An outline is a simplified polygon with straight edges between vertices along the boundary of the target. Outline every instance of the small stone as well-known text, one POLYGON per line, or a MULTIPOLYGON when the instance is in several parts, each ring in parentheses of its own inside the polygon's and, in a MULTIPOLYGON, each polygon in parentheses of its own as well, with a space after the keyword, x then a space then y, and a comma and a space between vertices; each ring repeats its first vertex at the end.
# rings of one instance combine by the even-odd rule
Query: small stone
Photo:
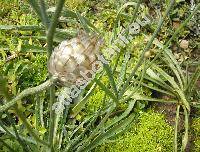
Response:
POLYGON ((146 51, 148 52, 145 52, 144 56, 145 58, 149 58, 151 56, 151 52, 150 51, 146 51))
POLYGON ((174 53, 174 55, 177 60, 180 59, 181 53, 174 53))
POLYGON ((173 21, 172 23, 173 25, 174 30, 175 29, 179 28, 180 24, 180 21, 173 21))
POLYGON ((175 45, 173 45, 172 48, 173 51, 177 51, 178 49, 179 48, 175 45))
POLYGON ((187 49, 189 45, 189 41, 185 40, 181 40, 180 45, 181 48, 186 49, 187 49))

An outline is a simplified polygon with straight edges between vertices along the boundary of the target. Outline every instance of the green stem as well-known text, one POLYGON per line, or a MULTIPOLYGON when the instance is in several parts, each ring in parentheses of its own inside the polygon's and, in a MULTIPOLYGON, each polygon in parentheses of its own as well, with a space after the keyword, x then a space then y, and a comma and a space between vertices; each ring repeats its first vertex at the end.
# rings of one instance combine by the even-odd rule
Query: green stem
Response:
POLYGON ((178 105, 177 108, 176 113, 176 117, 175 121, 176 121, 175 125, 175 129, 174 140, 174 152, 177 152, 177 146, 178 148, 177 139, 178 129, 179 119, 180 105, 178 105))
POLYGON ((190 114, 185 106, 183 106, 184 113, 185 119, 184 124, 185 130, 182 141, 182 149, 180 150, 185 151, 186 148, 188 143, 188 137, 189 123, 189 116, 190 114))
POLYGON ((48 54, 48 58, 50 57, 53 50, 53 39, 56 28, 58 21, 58 19, 62 10, 65 0, 59 0, 57 5, 56 8, 55 15, 54 13, 53 19, 51 23, 47 32, 47 46, 48 54))
MULTIPOLYGON (((59 17, 65 2, 65 0, 59 0, 57 5, 56 8, 55 15, 54 13, 53 19, 48 29, 47 34, 47 43, 48 59, 49 59, 53 50, 53 38, 56 30, 57 22, 58 24, 58 19, 59 17)), ((49 132, 49 140, 48 138, 50 145, 51 145, 50 150, 53 151, 54 137, 54 136, 55 114, 52 108, 55 98, 55 86, 51 86, 50 89, 50 100, 49 104, 50 114, 49 125, 50 123, 49 132)))
POLYGON ((40 8, 41 15, 43 23, 46 27, 48 29, 49 28, 49 24, 50 24, 48 16, 46 12, 46 8, 44 0, 39 0, 40 8))
POLYGON ((2 106, 0 106, 0 112, 2 112, 6 110, 12 106, 18 102, 16 101, 18 101, 27 96, 33 94, 37 93, 45 89, 50 87, 57 79, 58 78, 53 77, 51 78, 42 84, 38 86, 31 88, 26 89, 24 90, 17 96, 9 102, 2 106))
POLYGON ((114 78, 114 74, 112 70, 108 64, 103 64, 103 66, 108 76, 110 84, 114 92, 116 97, 118 97, 118 93, 116 85, 114 78))
POLYGON ((131 19, 131 23, 130 21, 131 24, 135 21, 138 10, 141 3, 141 0, 138 0, 137 3, 136 7, 133 13, 133 15, 131 19))
POLYGON ((42 20, 42 15, 40 11, 38 3, 37 4, 36 0, 28 0, 28 2, 32 7, 35 11, 41 20, 42 20))
POLYGON ((161 28, 163 24, 164 20, 169 13, 171 8, 173 7, 174 1, 175 0, 171 0, 169 5, 164 15, 164 17, 161 17, 159 21, 157 29, 155 31, 152 36, 150 40, 147 44, 141 55, 139 60, 133 70, 131 74, 128 78, 124 85, 123 86, 122 90, 120 92, 119 97, 121 97, 124 93, 125 92, 127 87, 129 84, 129 83, 134 75, 135 75, 135 73, 142 64, 144 60, 144 56, 145 52, 147 52, 150 48, 153 42, 153 41, 157 35, 161 28))
POLYGON ((26 31, 35 31, 44 30, 44 27, 43 26, 31 25, 0 25, 0 30, 11 30, 26 31))
POLYGON ((55 120, 55 114, 52 108, 54 103, 55 97, 55 86, 51 86, 53 87, 50 87, 50 98, 49 107, 50 113, 49 126, 50 124, 49 129, 49 139, 48 139, 51 146, 50 148, 53 149, 53 144, 54 140, 53 138, 54 132, 54 128, 55 122, 54 124, 55 120))
POLYGON ((194 88, 197 81, 199 80, 200 76, 200 64, 199 64, 196 70, 189 81, 187 85, 185 90, 187 91, 187 95, 191 95, 191 93, 194 88))
POLYGON ((102 90, 106 92, 106 94, 112 98, 115 102, 118 102, 118 100, 116 96, 106 87, 103 83, 96 78, 94 78, 94 82, 95 81, 98 86, 99 84, 99 86, 102 90))

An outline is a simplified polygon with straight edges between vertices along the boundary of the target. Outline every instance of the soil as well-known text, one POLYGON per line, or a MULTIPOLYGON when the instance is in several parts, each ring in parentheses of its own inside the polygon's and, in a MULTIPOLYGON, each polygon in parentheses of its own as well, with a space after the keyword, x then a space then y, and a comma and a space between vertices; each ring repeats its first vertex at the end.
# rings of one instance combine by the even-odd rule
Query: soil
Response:
MULTIPOLYGON (((169 124, 174 127, 175 126, 176 112, 176 104, 164 103, 153 103, 152 106, 154 108, 155 112, 157 112, 165 115, 166 121, 169 124)), ((179 133, 183 133, 184 131, 184 118, 183 109, 180 109, 180 114, 179 114, 180 116, 178 130, 179 133)), ((195 138, 190 132, 189 137, 189 139, 188 144, 186 148, 186 152, 190 152, 193 146, 193 142, 195 139, 195 138)), ((189 120, 190 125, 192 123, 193 115, 194 117, 196 113, 197 113, 199 112, 195 109, 192 109, 189 120)))

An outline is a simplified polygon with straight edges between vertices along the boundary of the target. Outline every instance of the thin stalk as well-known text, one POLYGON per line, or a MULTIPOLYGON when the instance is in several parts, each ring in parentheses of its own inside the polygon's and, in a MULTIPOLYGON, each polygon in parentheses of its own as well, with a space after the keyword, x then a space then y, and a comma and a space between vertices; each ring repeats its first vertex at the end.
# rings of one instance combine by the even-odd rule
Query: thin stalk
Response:
MULTIPOLYGON (((146 70, 145 69, 144 71, 145 67, 142 71, 140 79, 137 86, 134 87, 134 89, 130 95, 126 98, 121 101, 123 102, 128 100, 137 92, 141 85, 145 75, 146 74, 146 70)), ((146 65, 146 58, 144 61, 144 68, 146 65)), ((132 83, 128 86, 130 86, 134 83, 132 83)))
MULTIPOLYGON (((61 108, 60 109, 60 110, 55 113, 54 124, 54 129, 53 134, 54 132, 53 136, 55 140, 56 139, 55 143, 54 141, 55 147, 54 146, 55 151, 57 151, 59 147, 58 148, 59 140, 59 133, 61 129, 62 131, 61 126, 63 127, 60 121, 62 121, 63 113, 67 113, 66 112, 65 108, 61 108)), ((57 95, 60 96, 61 96, 65 94, 65 98, 69 98, 70 94, 70 89, 69 87, 65 87, 64 90, 63 90, 57 95)), ((63 103, 65 99, 59 99, 58 101, 58 105, 56 106, 61 107, 63 106, 63 103)), ((70 105, 66 107, 66 110, 67 109, 71 106, 70 105)), ((67 118, 66 116, 65 119, 67 118)))
POLYGON ((186 107, 184 106, 183 105, 185 119, 184 123, 185 131, 182 141, 182 151, 185 151, 188 141, 188 137, 189 123, 189 113, 186 107))
POLYGON ((52 108, 54 103, 55 97, 55 86, 51 86, 53 87, 50 87, 50 97, 49 108, 50 112, 49 127, 49 135, 48 139, 51 146, 51 149, 53 149, 53 145, 54 139, 53 140, 54 130, 54 126, 55 122, 54 124, 55 120, 54 122, 55 117, 55 113, 52 108))
POLYGON ((2 112, 6 110, 12 106, 18 102, 16 101, 18 101, 27 96, 33 94, 40 92, 43 90, 44 90, 50 87, 57 79, 58 78, 53 77, 51 78, 43 83, 43 84, 40 85, 35 87, 26 89, 23 91, 13 99, 9 102, 8 101, 5 105, 1 106, 0 107, 0 112, 2 112))
POLYGON ((118 102, 118 100, 116 96, 106 87, 103 83, 96 78, 94 78, 94 80, 96 83, 97 84, 98 84, 101 89, 106 92, 106 94, 112 98, 115 102, 118 102))
MULTIPOLYGON (((131 23, 135 22, 136 16, 141 3, 141 0, 138 0, 137 3, 136 7, 133 13, 130 24, 133 24, 131 23)), ((126 28, 125 33, 127 37, 129 33, 129 28, 126 28)), ((128 27, 129 27, 129 26, 128 25, 128 27)))
POLYGON ((39 103, 40 105, 39 106, 40 110, 39 108, 39 113, 40 117, 39 115, 40 119, 40 123, 43 128, 44 126, 44 121, 43 114, 44 110, 43 109, 44 99, 39 101, 41 102, 39 103))
POLYGON ((49 26, 49 20, 48 16, 46 12, 46 9, 44 0, 39 0, 39 5, 37 1, 36 3, 36 0, 28 0, 28 2, 32 7, 34 9, 36 13, 39 17, 44 25, 48 28, 49 26))
POLYGON ((54 16, 53 15, 53 20, 52 20, 47 32, 47 46, 48 54, 48 58, 50 57, 53 50, 53 39, 56 29, 56 28, 60 14, 62 10, 65 0, 59 0, 57 6, 56 5, 56 10, 54 16))
MULTIPOLYGON (((57 132, 57 130, 61 129, 57 127, 59 127, 59 123, 60 119, 62 113, 57 114, 57 112, 54 117, 55 117, 54 120, 54 129, 53 134, 54 132, 53 137, 54 137, 53 141, 54 145, 56 143, 56 146, 53 148, 57 149, 58 147, 59 140, 58 142, 58 139, 60 139, 56 137, 60 137, 55 135, 58 133, 57 132), (55 140, 56 138, 56 141, 55 140)), ((61 104, 62 104, 62 103, 61 102, 61 104)))
POLYGON ((188 83, 185 90, 186 90, 188 95, 190 95, 190 94, 194 88, 196 83, 200 77, 200 63, 199 65, 194 73, 188 83))
MULTIPOLYGON (((130 24, 131 24, 135 21, 137 12, 138 12, 139 7, 141 3, 141 0, 138 0, 137 3, 136 7, 133 14, 130 24)), ((120 53, 117 54, 117 57, 116 62, 113 69, 113 73, 115 73, 116 68, 119 62, 120 56, 123 54, 121 50, 120 53)), ((125 33, 128 34, 129 28, 126 28, 125 33)), ((115 26, 115 30, 114 33, 116 33, 116 28, 115 26)), ((116 26, 116 24, 114 25, 116 26)))
POLYGON ((61 129, 59 135, 59 139, 58 148, 60 149, 62 144, 64 143, 62 142, 64 137, 66 136, 66 132, 64 133, 65 124, 67 123, 68 119, 67 119, 69 112, 69 107, 66 107, 63 113, 63 115, 60 123, 61 129))
POLYGON ((7 31, 11 30, 24 31, 37 31, 44 30, 44 26, 30 25, 0 25, 0 30, 9 30, 7 31))
POLYGON ((123 86, 122 90, 120 91, 119 96, 120 98, 123 95, 126 90, 126 89, 129 84, 129 83, 134 75, 135 75, 135 73, 142 64, 144 60, 144 56, 145 52, 147 52, 150 48, 153 42, 153 41, 157 35, 161 28, 163 24, 164 20, 168 15, 170 11, 173 6, 174 2, 174 0, 171 0, 169 5, 164 15, 164 17, 161 17, 159 21, 157 29, 155 31, 152 36, 150 40, 147 44, 141 55, 139 60, 134 68, 132 72, 123 86))
MULTIPOLYGON (((49 59, 53 50, 53 38, 56 30, 57 22, 58 24, 58 19, 59 17, 65 2, 65 0, 59 0, 57 5, 56 8, 55 15, 54 13, 53 19, 48 29, 47 34, 47 43, 48 59, 49 59)), ((55 114, 52 108, 52 107, 54 103, 55 97, 55 87, 54 85, 50 87, 50 100, 49 104, 50 114, 49 125, 50 123, 49 132, 49 139, 48 139, 51 146, 50 148, 52 152, 53 151, 54 143, 54 130, 55 114)))
POLYGON ((36 95, 35 96, 35 101, 36 99, 35 108, 35 127, 38 131, 40 124, 41 126, 40 121, 39 113, 40 109, 40 97, 39 96, 41 95, 38 94, 36 95))
POLYGON ((37 15, 38 15, 41 20, 42 20, 42 15, 40 11, 38 3, 37 4, 36 0, 28 0, 28 2, 32 7, 35 11, 37 15))
POLYGON ((35 98, 36 102, 35 107, 36 122, 35 123, 37 124, 35 124, 37 131, 41 126, 44 127, 43 112, 44 97, 44 94, 46 93, 42 93, 37 95, 36 96, 36 100, 35 98))
POLYGON ((110 84, 113 90, 116 97, 118 97, 118 93, 116 85, 114 78, 114 74, 112 70, 108 64, 103 64, 103 66, 108 76, 110 84))
POLYGON ((48 30, 50 23, 49 18, 46 12, 46 8, 44 0, 39 0, 40 8, 41 15, 43 23, 46 27, 48 30))
POLYGON ((197 11, 198 11, 200 7, 200 3, 199 3, 194 10, 189 16, 180 26, 174 33, 167 43, 165 44, 167 47, 176 36, 185 25, 189 22, 192 17, 196 12, 197 11))
POLYGON ((125 52, 121 51, 118 53, 117 52, 116 62, 115 60, 114 66, 112 71, 113 71, 114 74, 116 71, 116 69, 119 63, 121 55, 125 52))
POLYGON ((141 3, 141 0, 138 0, 137 3, 136 7, 133 13, 133 15, 131 19, 131 23, 132 25, 133 21, 135 21, 137 12, 138 12, 139 7, 141 3))
POLYGON ((179 122, 179 115, 180 109, 180 105, 178 105, 177 108, 176 113, 175 126, 174 140, 174 152, 177 152, 178 143, 177 142, 178 126, 179 122))
POLYGON ((126 77, 127 65, 130 58, 130 51, 129 51, 125 53, 124 56, 123 62, 122 62, 120 70, 118 76, 117 82, 118 86, 117 89, 119 90, 124 81, 126 77))
MULTIPOLYGON (((119 10, 117 14, 117 15, 114 25, 113 31, 114 35, 113 38, 116 38, 117 34, 117 29, 116 31, 118 23, 118 22, 120 19, 119 20, 120 12, 128 6, 135 6, 136 4, 136 7, 134 11, 133 15, 131 19, 131 25, 132 23, 136 18, 136 15, 138 11, 141 1, 142 0, 138 0, 137 3, 137 4, 134 2, 128 2, 123 5, 119 10)), ((125 32, 127 36, 128 32, 129 28, 128 27, 125 31, 125 32)))

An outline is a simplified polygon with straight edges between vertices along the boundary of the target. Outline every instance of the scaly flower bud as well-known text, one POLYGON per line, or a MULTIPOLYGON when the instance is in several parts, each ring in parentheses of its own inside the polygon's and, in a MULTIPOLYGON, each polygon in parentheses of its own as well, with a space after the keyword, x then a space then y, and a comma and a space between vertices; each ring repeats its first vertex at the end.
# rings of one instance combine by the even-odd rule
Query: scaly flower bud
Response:
POLYGON ((84 72, 87 70, 91 70, 92 68, 92 63, 93 63, 97 60, 97 56, 99 53, 100 46, 102 45, 102 39, 101 39, 97 37, 99 36, 95 35, 90 36, 90 35, 86 33, 81 31, 77 37, 70 40, 66 40, 62 42, 59 46, 55 48, 51 56, 49 61, 48 68, 49 72, 54 76, 57 76, 62 85, 68 86, 76 83, 76 80, 82 77, 80 73, 80 71, 84 72))

